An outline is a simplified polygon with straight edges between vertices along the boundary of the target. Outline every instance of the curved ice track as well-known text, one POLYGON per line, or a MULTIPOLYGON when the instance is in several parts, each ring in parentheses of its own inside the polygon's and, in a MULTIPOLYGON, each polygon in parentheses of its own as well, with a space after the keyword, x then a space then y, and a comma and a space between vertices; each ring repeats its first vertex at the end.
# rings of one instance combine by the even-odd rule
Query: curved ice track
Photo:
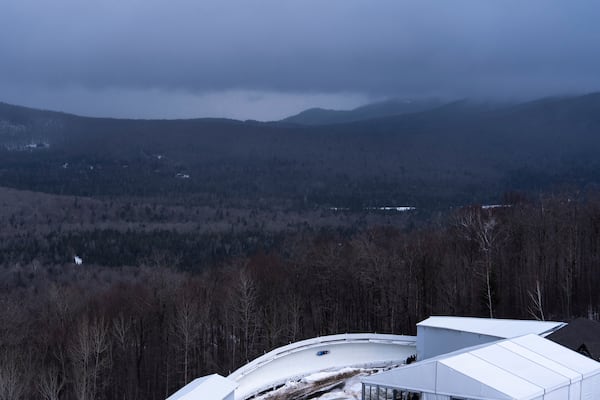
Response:
POLYGON ((238 386, 235 392, 235 400, 246 400, 257 394, 283 384, 289 380, 298 379, 316 372, 346 367, 375 367, 404 362, 408 357, 416 353, 416 337, 412 336, 361 333, 359 334, 345 334, 326 336, 296 342, 276 349, 256 359, 233 372, 228 378, 236 382, 238 386))

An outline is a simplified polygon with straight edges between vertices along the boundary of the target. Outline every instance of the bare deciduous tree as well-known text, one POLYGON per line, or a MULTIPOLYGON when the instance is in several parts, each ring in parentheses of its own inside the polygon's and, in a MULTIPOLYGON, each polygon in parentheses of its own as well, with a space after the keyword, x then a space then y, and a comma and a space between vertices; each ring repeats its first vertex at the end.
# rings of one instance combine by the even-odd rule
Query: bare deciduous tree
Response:
POLYGON ((478 207, 469 209, 457 218, 457 225, 464 238, 470 241, 474 241, 478 246, 478 248, 483 257, 483 271, 476 271, 484 277, 486 288, 486 301, 490 319, 494 317, 494 312, 492 282, 492 269, 493 251, 500 239, 501 235, 496 218, 490 212, 478 207))
POLYGON ((242 338, 244 346, 244 355, 246 360, 248 360, 250 350, 253 344, 255 334, 257 313, 256 308, 256 287, 252 278, 245 269, 240 270, 235 292, 236 297, 235 301, 236 311, 240 328, 241 328, 242 338))
POLYGON ((177 303, 174 317, 171 321, 171 330, 177 340, 176 345, 182 356, 182 363, 185 385, 189 382, 190 359, 193 348, 200 333, 200 318, 197 306, 189 297, 183 296, 177 303))
POLYGON ((23 398, 28 384, 25 374, 23 362, 22 358, 18 355, 16 351, 10 350, 5 350, 0 353, 0 400, 18 400, 23 398))
POLYGON ((95 399, 99 388, 99 382, 102 372, 109 367, 108 349, 109 351, 108 329, 103 319, 91 320, 85 315, 79 322, 71 342, 68 350, 72 366, 73 385, 75 396, 78 400, 95 399))
POLYGON ((61 375, 60 370, 53 366, 46 367, 41 371, 37 385, 38 391, 43 400, 59 400, 62 391, 65 385, 65 377, 61 375))
POLYGON ((536 286, 534 291, 528 291, 528 295, 531 303, 528 309, 529 314, 533 317, 538 320, 544 321, 545 319, 544 315, 543 308, 542 292, 539 280, 536 280, 536 286))

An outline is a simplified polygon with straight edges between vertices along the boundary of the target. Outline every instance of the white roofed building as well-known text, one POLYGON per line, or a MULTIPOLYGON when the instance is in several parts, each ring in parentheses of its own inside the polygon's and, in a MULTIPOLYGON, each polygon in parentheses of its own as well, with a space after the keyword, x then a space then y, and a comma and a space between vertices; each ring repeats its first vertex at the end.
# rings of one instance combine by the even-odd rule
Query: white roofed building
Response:
POLYGON ((567 325, 563 322, 524 320, 498 319, 467 317, 433 316, 417 324, 417 357, 419 361, 468 347, 529 334, 545 336, 567 325))
POLYGON ((567 348, 534 334, 514 338, 472 347, 371 376, 363 379, 363 400, 419 398, 423 400, 545 400, 587 400, 600 399, 600 364, 567 348))
POLYGON ((207 376, 201 377, 194 380, 167 398, 167 400, 234 400, 234 392, 237 386, 236 382, 217 374, 213 374, 207 376))

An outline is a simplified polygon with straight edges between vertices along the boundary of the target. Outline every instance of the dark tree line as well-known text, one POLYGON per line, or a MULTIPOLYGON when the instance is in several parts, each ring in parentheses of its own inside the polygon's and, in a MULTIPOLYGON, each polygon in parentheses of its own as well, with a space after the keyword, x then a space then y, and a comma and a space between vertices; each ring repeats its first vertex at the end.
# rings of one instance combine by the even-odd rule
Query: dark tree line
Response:
POLYGON ((461 315, 564 320, 576 316, 599 317, 600 296, 600 198, 581 198, 547 197, 535 202, 514 201, 512 206, 484 209, 477 207, 463 208, 422 228, 406 231, 391 227, 374 227, 356 232, 308 231, 288 235, 280 246, 248 256, 238 256, 189 274, 170 267, 168 260, 157 259, 137 268, 111 268, 47 265, 37 262, 4 266, 1 272, 0 319, 0 399, 163 399, 194 377, 215 372, 226 374, 276 346, 318 335, 362 331, 405 334, 415 334, 415 323, 431 315, 461 315))
POLYGON ((57 264, 78 254, 86 260, 92 260, 94 265, 113 267, 132 265, 166 263, 187 270, 199 270, 203 267, 233 257, 256 252, 260 248, 273 248, 282 237, 269 232, 249 231, 241 233, 227 232, 223 233, 181 232, 165 230, 155 230, 147 232, 136 230, 97 229, 92 231, 78 231, 52 232, 45 235, 27 233, 4 239, 0 245, 0 264, 27 264, 35 261, 45 264, 57 264))

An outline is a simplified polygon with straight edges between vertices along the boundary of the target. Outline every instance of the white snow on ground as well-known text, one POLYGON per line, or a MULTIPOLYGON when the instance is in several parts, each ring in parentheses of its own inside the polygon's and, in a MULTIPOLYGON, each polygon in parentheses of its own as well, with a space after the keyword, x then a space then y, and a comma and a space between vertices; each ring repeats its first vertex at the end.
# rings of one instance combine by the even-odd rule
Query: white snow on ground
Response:
POLYGON ((331 390, 318 397, 314 397, 315 400, 355 400, 360 399, 362 388, 360 378, 381 370, 372 369, 354 368, 343 368, 341 369, 315 373, 305 377, 298 381, 289 381, 283 386, 271 392, 266 393, 253 400, 268 400, 273 397, 280 398, 285 398, 287 394, 300 388, 304 387, 308 388, 313 385, 333 378, 342 374, 355 374, 343 382, 342 386, 331 390))
MULTIPOLYGON (((401 212, 412 211, 416 210, 416 208, 411 206, 384 206, 380 207, 367 207, 362 210, 371 211, 392 211, 401 212)), ((334 211, 349 211, 350 209, 351 208, 343 207, 329 207, 329 210, 334 211)))
POLYGON ((314 399, 316 400, 361 400, 362 389, 361 378, 366 375, 368 375, 371 373, 365 373, 353 377, 345 381, 344 386, 341 388, 333 390, 314 399))
POLYGON ((302 379, 302 382, 311 383, 324 380, 338 375, 352 372, 357 371, 361 371, 357 369, 348 367, 346 368, 338 369, 338 370, 318 372, 307 376, 302 379))
POLYGON ((286 394, 290 393, 302 387, 309 387, 314 384, 319 384, 319 383, 343 374, 352 374, 354 375, 344 381, 341 386, 335 388, 317 397, 312 398, 315 400, 360 400, 362 389, 361 378, 381 371, 381 369, 345 368, 315 373, 305 377, 299 381, 292 381, 288 382, 283 386, 274 391, 266 393, 252 400, 268 400, 274 396, 277 398, 285 398, 286 394))
POLYGON ((511 207, 510 205, 498 204, 492 204, 488 205, 482 205, 481 208, 485 210, 488 209, 502 208, 506 208, 511 207))
POLYGON ((389 211, 395 211, 399 212, 412 211, 417 209, 415 207, 407 206, 383 206, 381 207, 367 207, 366 210, 370 210, 389 211))

